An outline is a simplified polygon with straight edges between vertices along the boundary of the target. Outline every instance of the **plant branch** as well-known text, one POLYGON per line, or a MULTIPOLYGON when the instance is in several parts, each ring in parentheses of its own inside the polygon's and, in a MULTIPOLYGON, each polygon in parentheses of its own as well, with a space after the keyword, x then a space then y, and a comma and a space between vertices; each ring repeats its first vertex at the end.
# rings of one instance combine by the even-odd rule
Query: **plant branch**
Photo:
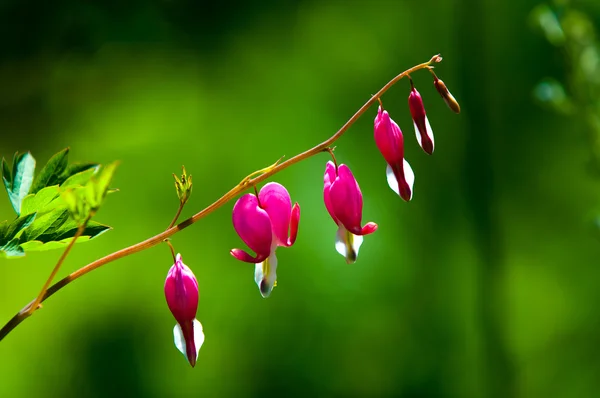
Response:
MULTIPOLYGON (((84 275, 108 263, 152 247, 160 243, 218 209, 247 189, 256 185, 283 170, 299 162, 324 151, 342 136, 385 92, 401 79, 419 70, 432 68, 431 64, 441 62, 442 58, 437 54, 428 61, 417 65, 401 73, 389 81, 360 108, 356 112, 337 132, 328 139, 317 145, 285 161, 280 163, 280 159, 272 165, 260 170, 253 172, 213 203, 189 218, 176 225, 172 225, 165 231, 138 243, 115 252, 97 260, 75 271, 59 281, 46 290, 34 302, 42 302, 67 285, 84 275)), ((29 316, 27 312, 28 305, 14 316, 0 331, 0 341, 25 319, 29 316)), ((182 204, 172 224, 174 224, 181 211, 182 204)))

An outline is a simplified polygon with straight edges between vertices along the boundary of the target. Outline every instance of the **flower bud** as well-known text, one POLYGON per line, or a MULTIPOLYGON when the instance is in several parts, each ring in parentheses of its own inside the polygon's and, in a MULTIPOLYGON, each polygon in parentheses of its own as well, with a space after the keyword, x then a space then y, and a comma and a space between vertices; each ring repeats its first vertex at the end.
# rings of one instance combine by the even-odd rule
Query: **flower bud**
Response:
POLYGON ((436 75, 434 78, 434 85, 437 90, 449 108, 454 112, 458 114, 460 113, 460 106, 456 100, 447 88, 444 82, 440 78, 439 80, 436 75))
POLYGON ((374 138, 377 146, 386 161, 387 165, 386 171, 388 186, 405 201, 410 201, 413 193, 413 186, 415 177, 412 168, 404 158, 403 135, 399 127, 390 117, 388 113, 380 106, 374 122, 374 138))
POLYGON ((409 109, 413 120, 415 131, 418 143, 426 153, 431 155, 434 150, 434 136, 426 114, 421 95, 413 86, 408 98, 409 109))
POLYGON ((187 358, 193 368, 196 362, 199 350, 204 341, 204 337, 202 325, 196 318, 196 314, 199 296, 197 280, 190 268, 185 265, 182 261, 181 255, 177 254, 175 263, 169 271, 166 279, 164 288, 166 300, 169 308, 175 318, 177 323, 174 329, 174 341, 176 346, 187 358))
POLYGON ((173 174, 175 181, 176 192, 179 198, 181 204, 185 204, 191 195, 192 189, 192 175, 188 175, 184 166, 182 166, 182 175, 180 179, 177 175, 173 174))

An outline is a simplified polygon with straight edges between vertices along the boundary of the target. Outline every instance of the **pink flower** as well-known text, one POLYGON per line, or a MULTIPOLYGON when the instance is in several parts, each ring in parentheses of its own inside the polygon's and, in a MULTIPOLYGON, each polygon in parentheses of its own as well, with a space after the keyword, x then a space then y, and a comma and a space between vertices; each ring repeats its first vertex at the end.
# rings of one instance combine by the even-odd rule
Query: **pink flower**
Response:
POLYGON ((432 130, 426 114, 421 95, 413 86, 408 98, 408 102, 414 125, 416 137, 419 144, 426 153, 431 155, 434 150, 434 138, 432 130))
POLYGON ((363 200, 359 186, 348 166, 341 164, 337 169, 333 162, 329 161, 326 165, 324 177, 324 200, 326 208, 334 221, 338 226, 338 230, 336 236, 336 250, 345 257, 348 264, 354 263, 363 240, 363 236, 375 232, 377 228, 377 224, 370 222, 361 228, 363 200))
POLYGON ((380 105, 374 124, 374 136, 377 147, 382 154, 388 165, 386 171, 388 184, 390 188, 406 201, 409 201, 412 197, 412 189, 414 182, 414 174, 408 162, 404 159, 403 136, 399 127, 389 116, 388 112, 383 110, 380 105))
POLYGON ((196 318, 196 314, 199 296, 197 280, 190 268, 185 265, 182 261, 181 255, 177 254, 175 263, 170 269, 166 278, 164 290, 167 303, 170 310, 175 318, 177 323, 174 329, 174 339, 176 347, 184 354, 193 368, 195 366, 199 350, 204 341, 204 337, 202 325, 196 318))
POLYGON ((255 280, 263 297, 268 297, 276 283, 277 277, 276 273, 277 261, 275 251, 278 246, 291 247, 296 239, 300 214, 300 208, 297 203, 292 207, 291 201, 288 191, 280 184, 272 182, 263 186, 257 197, 252 194, 243 195, 234 205, 232 217, 234 228, 246 245, 256 253, 255 257, 240 249, 232 249, 231 254, 239 260, 255 264, 255 280))

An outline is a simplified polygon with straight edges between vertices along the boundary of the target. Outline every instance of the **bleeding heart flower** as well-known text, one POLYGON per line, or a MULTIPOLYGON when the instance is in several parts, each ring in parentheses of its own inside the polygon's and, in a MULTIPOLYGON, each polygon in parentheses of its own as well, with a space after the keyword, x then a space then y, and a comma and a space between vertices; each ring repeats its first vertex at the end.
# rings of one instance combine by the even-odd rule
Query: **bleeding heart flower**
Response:
POLYGON ((204 337, 202 325, 196 318, 199 296, 197 280, 190 268, 185 265, 182 261, 181 255, 177 254, 175 263, 170 269, 166 279, 164 288, 166 300, 169 308, 175 318, 177 323, 174 329, 174 341, 176 346, 186 357, 193 368, 195 366, 199 350, 204 341, 204 337))
POLYGON ((345 257, 348 264, 355 263, 359 249, 363 241, 363 236, 375 232, 377 228, 377 224, 370 222, 361 228, 363 200, 360 188, 349 167, 342 163, 336 170, 335 164, 330 160, 326 165, 324 177, 324 200, 326 208, 334 221, 338 226, 338 230, 336 236, 336 250, 345 257))
POLYGON ((239 260, 255 264, 255 280, 263 297, 268 297, 276 283, 277 260, 275 251, 278 246, 288 247, 293 245, 296 239, 300 214, 300 208, 297 203, 292 207, 291 201, 288 191, 280 184, 273 182, 264 185, 257 196, 250 194, 243 195, 234 205, 232 217, 234 228, 241 238, 257 255, 253 256, 240 249, 232 249, 231 254, 239 260))
POLYGON ((374 136, 377 147, 382 154, 388 165, 386 171, 388 184, 390 188, 406 201, 411 200, 414 181, 414 174, 408 162, 404 159, 403 136, 399 127, 390 117, 387 111, 383 110, 380 105, 374 124, 374 136))
POLYGON ((434 136, 426 114, 421 95, 413 85, 408 98, 408 102, 414 125, 416 137, 419 144, 426 153, 431 155, 434 150, 434 136))

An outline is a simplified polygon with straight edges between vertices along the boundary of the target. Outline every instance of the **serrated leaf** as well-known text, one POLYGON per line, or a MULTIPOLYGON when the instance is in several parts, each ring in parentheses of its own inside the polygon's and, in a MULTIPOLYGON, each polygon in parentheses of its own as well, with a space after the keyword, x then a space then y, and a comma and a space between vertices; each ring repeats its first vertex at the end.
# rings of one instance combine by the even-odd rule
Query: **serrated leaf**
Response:
POLYGON ((21 257, 25 255, 24 249, 19 245, 19 239, 14 239, 2 246, 0 246, 0 256, 11 258, 12 257, 21 257))
POLYGON ((69 148, 63 150, 52 156, 36 177, 31 188, 30 192, 34 194, 36 193, 45 187, 53 185, 59 185, 61 177, 67 168, 69 148))
MULTIPOLYGON (((33 251, 42 251, 63 248, 72 240, 72 236, 64 239, 45 242, 40 240, 29 241, 21 244, 22 249, 28 252, 33 251)), ((111 227, 91 221, 84 231, 84 235, 79 237, 76 242, 77 243, 86 242, 94 238, 111 229, 111 227)), ((75 227, 73 234, 74 235, 78 227, 75 227)))
MULTIPOLYGON (((76 221, 69 217, 69 212, 66 207, 61 206, 39 216, 35 220, 23 233, 20 238, 21 244, 27 247, 26 243, 32 241, 39 241, 46 243, 53 241, 59 241, 73 237, 77 231, 78 225, 76 221)), ((111 228, 93 221, 89 221, 82 236, 94 237, 111 228)))
MULTIPOLYGON (((21 212, 24 214, 36 213, 40 214, 52 209, 48 206, 59 196, 60 191, 58 186, 51 186, 42 189, 35 194, 30 194, 25 197, 22 202, 21 207, 21 212)), ((60 201, 53 206, 54 207, 60 205, 60 201)))
POLYGON ((28 193, 32 185, 35 167, 35 160, 31 154, 28 151, 27 153, 21 154, 16 153, 13 159, 13 165, 12 172, 8 170, 8 166, 3 157, 2 162, 2 166, 3 182, 8 193, 11 204, 17 215, 21 215, 21 203, 23 199, 28 193))
POLYGON ((104 166, 95 178, 95 184, 90 184, 94 186, 94 199, 96 203, 92 206, 95 207, 100 206, 106 195, 115 172, 119 162, 113 162, 105 166, 104 166))
POLYGON ((65 181, 61 183, 61 189, 69 188, 71 187, 82 186, 88 183, 93 175, 97 172, 99 166, 95 165, 82 171, 73 174, 68 177, 65 181))
POLYGON ((36 212, 28 215, 16 219, 10 223, 6 221, 0 224, 0 247, 6 244, 15 238, 18 238, 19 233, 32 224, 36 217, 36 212))

